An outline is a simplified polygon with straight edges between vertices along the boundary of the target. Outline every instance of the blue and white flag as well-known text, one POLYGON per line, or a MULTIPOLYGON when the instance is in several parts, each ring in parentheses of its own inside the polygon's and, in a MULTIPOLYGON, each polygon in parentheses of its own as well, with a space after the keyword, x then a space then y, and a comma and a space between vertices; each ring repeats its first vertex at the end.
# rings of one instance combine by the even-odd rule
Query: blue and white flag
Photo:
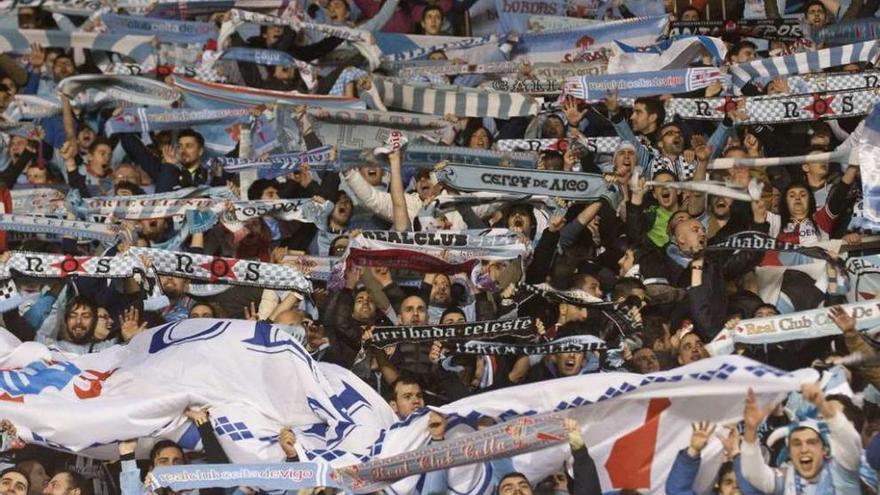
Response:
POLYGON ((880 105, 875 105, 873 109, 865 121, 864 131, 857 146, 863 187, 864 207, 864 215, 867 220, 876 223, 880 222, 880 105))
MULTIPOLYGON (((117 456, 116 442, 140 437, 137 455, 146 456, 152 444, 147 438, 169 438, 194 447, 195 426, 181 414, 188 406, 207 407, 220 445, 234 464, 279 463, 285 457, 277 441, 281 427, 293 427, 299 458, 334 468, 356 467, 367 461, 417 451, 429 442, 427 408, 399 422, 382 397, 349 371, 333 365, 314 362, 299 342, 282 329, 266 323, 236 320, 190 319, 145 330, 126 345, 76 357, 54 352, 39 343, 20 345, 10 333, 0 330, 0 391, 7 400, 0 401, 0 415, 15 424, 23 441, 111 460, 117 456)), ((677 452, 689 443, 691 421, 729 422, 741 417, 744 392, 751 386, 764 404, 798 388, 803 381, 817 378, 813 369, 790 374, 739 356, 708 358, 681 368, 652 374, 608 373, 574 376, 475 395, 438 408, 448 418, 447 439, 452 442, 475 431, 477 418, 488 417, 502 423, 523 416, 563 412, 578 421, 597 467, 603 493, 630 487, 651 495, 662 495, 667 474, 677 452)), ((566 444, 514 457, 512 466, 535 482, 558 470, 571 455, 566 444)), ((453 468, 449 473, 450 489, 460 493, 472 493, 491 484, 491 467, 481 463, 453 468)), ((699 492, 712 486, 721 458, 721 444, 713 437, 704 452, 695 487, 699 492)), ((411 493, 420 478, 413 475, 392 485, 395 493, 411 493)))
POLYGON ((819 72, 827 68, 840 66, 852 63, 876 62, 880 51, 877 40, 872 40, 847 45, 788 55, 756 60, 730 66, 730 72, 734 85, 740 88, 753 79, 819 72))
POLYGON ((675 69, 639 73, 573 77, 565 79, 564 94, 586 101, 598 101, 603 99, 611 92, 616 92, 620 97, 633 98, 666 94, 674 94, 685 93, 709 86, 712 82, 725 80, 726 76, 717 67, 705 68, 675 69))
POLYGON ((304 94, 300 93, 258 89, 240 86, 208 82, 200 80, 175 76, 172 84, 181 91, 187 106, 198 108, 251 108, 261 104, 265 105, 276 104, 318 106, 330 108, 342 108, 357 109, 365 108, 365 104, 360 100, 355 98, 336 96, 304 94))
POLYGON ((621 74, 669 69, 679 69, 688 67, 704 53, 708 53, 715 65, 720 66, 723 62, 727 52, 726 46, 721 39, 707 36, 689 36, 646 46, 637 46, 619 41, 615 41, 611 48, 612 54, 609 58, 607 70, 609 74, 621 74))
POLYGON ((566 16, 566 0, 494 0, 499 17, 498 26, 499 33, 523 33, 529 30, 529 21, 531 17, 536 15, 549 16, 566 16))
POLYGON ((112 14, 103 14, 100 18, 102 23, 108 28, 109 32, 119 34, 132 34, 154 36, 164 43, 194 44, 204 44, 213 39, 217 39, 218 34, 215 24, 206 22, 184 21, 165 19, 158 19, 112 14))

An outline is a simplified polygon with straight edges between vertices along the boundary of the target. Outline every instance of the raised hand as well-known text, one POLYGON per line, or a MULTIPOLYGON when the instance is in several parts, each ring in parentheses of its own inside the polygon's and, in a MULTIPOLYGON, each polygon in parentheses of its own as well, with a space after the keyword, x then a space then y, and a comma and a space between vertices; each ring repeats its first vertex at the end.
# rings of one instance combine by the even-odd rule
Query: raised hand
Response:
POLYGON ((140 317, 139 310, 133 306, 123 312, 121 323, 121 334, 124 341, 128 342, 136 335, 143 331, 147 328, 147 322, 140 323, 140 317))
POLYGON ((444 440, 447 423, 446 417, 432 410, 429 414, 428 430, 433 441, 440 441, 444 440))
POLYGON ((581 120, 585 117, 588 112, 588 108, 582 111, 578 109, 578 103, 576 99, 572 98, 567 98, 562 107, 565 116, 569 124, 573 126, 577 126, 581 120))
POLYGON ((726 435, 718 434, 717 436, 720 440, 723 446, 725 455, 728 461, 732 461, 740 452, 740 436, 739 431, 736 426, 736 424, 726 426, 728 431, 726 435))
POLYGON ((753 390, 749 388, 745 402, 743 417, 745 427, 744 432, 744 438, 746 442, 753 443, 757 441, 757 431, 759 427, 775 407, 775 404, 771 404, 762 408, 758 402, 757 397, 753 390))
POLYGON ((244 319, 254 321, 259 321, 259 313, 255 303, 253 301, 249 303, 249 305, 244 307, 244 319))
POLYGON ((279 443, 287 458, 289 459, 299 457, 295 448, 296 442, 296 437, 292 430, 288 427, 285 427, 281 429, 279 436, 279 443))
POLYGON ((563 427, 568 434, 570 450, 575 451, 585 447, 585 441, 582 435, 580 427, 577 421, 571 418, 565 418, 563 421, 563 427))
POLYGON ((689 455, 692 457, 698 457, 700 453, 706 446, 708 442, 715 430, 716 426, 709 422, 697 422, 692 424, 692 433, 689 446, 687 450, 689 455))
POLYGON ((841 306, 833 306, 829 311, 829 317, 838 327, 844 333, 856 332, 856 319, 852 316, 841 306))
POLYGON ((193 421, 197 426, 201 426, 203 424, 208 421, 209 414, 207 409, 202 409, 193 407, 189 407, 184 413, 186 417, 193 421))

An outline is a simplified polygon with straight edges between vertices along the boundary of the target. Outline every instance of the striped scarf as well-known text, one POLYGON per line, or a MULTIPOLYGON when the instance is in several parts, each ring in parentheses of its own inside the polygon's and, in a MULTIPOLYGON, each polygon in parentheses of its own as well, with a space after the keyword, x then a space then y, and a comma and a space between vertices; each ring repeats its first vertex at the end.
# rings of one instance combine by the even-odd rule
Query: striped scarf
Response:
POLYGON ((211 166, 215 164, 221 165, 226 173, 240 173, 253 170, 257 171, 260 178, 272 178, 299 171, 304 164, 308 164, 311 169, 318 171, 330 170, 338 172, 338 168, 334 162, 334 152, 332 146, 325 146, 304 152, 270 155, 262 159, 256 159, 221 157, 214 158, 209 162, 211 166))
POLYGON ((852 63, 875 62, 880 51, 876 40, 806 52, 757 60, 750 62, 733 65, 729 69, 734 84, 738 89, 754 79, 819 72, 826 68, 840 66, 852 63))
POLYGON ((154 37, 150 36, 126 35, 85 32, 80 31, 70 32, 55 30, 22 30, 0 29, 0 44, 5 52, 18 53, 29 53, 31 45, 35 43, 45 48, 76 48, 114 52, 127 57, 140 64, 155 64, 155 50, 153 46, 154 37))
POLYGON ((686 93, 706 87, 716 81, 724 81, 726 77, 719 68, 705 68, 672 69, 638 73, 571 77, 566 79, 563 90, 564 94, 583 100, 592 101, 599 101, 607 97, 609 91, 616 91, 620 96, 633 98, 666 94, 686 93))
POLYGON ((143 108, 125 108, 121 114, 107 121, 105 129, 108 136, 119 133, 145 133, 163 130, 171 130, 200 125, 230 125, 248 123, 250 116, 250 110, 246 109, 179 109, 143 108))
POLYGON ((485 90, 469 89, 453 86, 442 88, 432 85, 417 83, 405 83, 389 78, 373 77, 373 81, 385 105, 412 112, 443 116, 451 114, 462 117, 491 117, 503 119, 534 115, 538 110, 538 105, 535 99, 529 96, 517 94, 485 90))
POLYGON ((0 218, 0 231, 17 232, 36 234, 48 234, 94 240, 109 243, 118 239, 120 231, 109 224, 74 221, 42 216, 37 216, 10 214, 2 214, 0 218))
POLYGON ((94 75, 89 74, 67 77, 58 84, 58 91, 67 96, 75 107, 90 109, 98 109, 108 106, 146 106, 171 107, 180 97, 180 93, 174 88, 156 80, 142 77, 134 76, 94 75))

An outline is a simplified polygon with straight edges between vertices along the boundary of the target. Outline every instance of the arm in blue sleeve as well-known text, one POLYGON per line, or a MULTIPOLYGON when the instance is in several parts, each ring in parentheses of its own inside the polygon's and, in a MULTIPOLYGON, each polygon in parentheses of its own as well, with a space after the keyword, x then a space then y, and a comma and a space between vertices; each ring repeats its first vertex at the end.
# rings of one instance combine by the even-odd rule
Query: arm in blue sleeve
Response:
POLYGON ((172 191, 178 184, 179 175, 177 169, 172 165, 164 164, 152 154, 140 140, 135 136, 131 134, 123 134, 120 142, 128 156, 149 175, 154 182, 156 193, 172 191))
POLYGON ((623 140, 632 143, 635 147, 639 166, 642 176, 650 180, 650 171, 652 159, 652 155, 646 146, 638 139, 629 126, 625 119, 621 118, 618 120, 614 119, 610 120, 618 135, 623 140))
POLYGON ((723 150, 728 138, 729 134, 733 127, 732 124, 728 125, 729 119, 725 116, 725 120, 720 123, 710 138, 708 144, 712 146, 712 150, 711 159, 717 158, 723 150))
POLYGON ((439 495, 448 493, 448 470, 444 469, 433 471, 425 473, 424 482, 420 491, 419 490, 419 495, 439 495))
POLYGON ((57 295, 51 292, 47 292, 39 296, 37 300, 23 316, 23 319, 33 328, 39 328, 51 311, 51 310, 57 299, 57 295))
POLYGON ((28 72, 28 76, 26 84, 21 88, 21 94, 30 95, 35 95, 38 90, 40 79, 39 74, 29 71, 28 72))
POLYGON ((143 484, 140 478, 140 472, 135 460, 131 459, 132 460, 123 460, 121 463, 121 469, 119 481, 120 485, 120 490, 122 495, 143 495, 145 492, 143 484))
POLYGON ((747 481, 742 472, 741 460, 741 456, 737 455, 734 459, 733 463, 734 465, 734 472, 739 490, 745 495, 766 495, 753 486, 747 481))
POLYGON ((694 458, 687 454, 687 449, 682 449, 677 455, 673 465, 669 473, 665 487, 667 495, 696 495, 692 488, 698 472, 700 464, 700 457, 694 458))

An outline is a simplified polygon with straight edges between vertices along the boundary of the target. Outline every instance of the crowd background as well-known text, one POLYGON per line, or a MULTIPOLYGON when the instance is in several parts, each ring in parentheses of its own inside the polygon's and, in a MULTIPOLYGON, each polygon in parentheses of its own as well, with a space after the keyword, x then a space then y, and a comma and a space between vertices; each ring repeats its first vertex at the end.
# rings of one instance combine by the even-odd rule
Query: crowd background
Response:
MULTIPOLYGON (((541 78, 524 62, 512 74, 470 69, 438 48, 393 67, 372 64, 361 45, 383 44, 384 33, 426 36, 466 36, 475 2, 400 0, 392 10, 375 0, 323 0, 252 9, 285 21, 287 26, 248 24, 222 39, 160 41, 158 65, 139 65, 119 53, 28 34, 24 50, 16 30, 111 33, 110 13, 140 17, 155 7, 163 16, 207 24, 215 34, 250 2, 85 3, 35 2, 4 5, 0 68, 0 192, 4 216, 0 262, 12 265, 16 251, 73 258, 133 256, 142 247, 294 267, 311 279, 311 291, 235 284, 205 290, 204 281, 160 273, 151 294, 141 275, 108 279, 67 271, 52 279, 12 270, 14 304, 4 306, 3 327, 17 338, 73 354, 95 353, 125 343, 148 328, 189 318, 233 318, 268 321, 300 337, 312 358, 348 368, 386 398, 398 417, 485 391, 588 373, 657 373, 723 353, 719 338, 745 320, 823 308, 877 297, 870 273, 859 288, 838 260, 848 255, 870 260, 879 246, 864 215, 861 168, 848 158, 766 167, 712 168, 712 160, 808 155, 859 147, 864 115, 758 124, 742 98, 798 94, 786 75, 754 79, 738 89, 723 77, 674 98, 729 98, 718 121, 669 117, 670 93, 628 98, 613 91, 583 99, 562 91, 563 81, 541 78), (351 149, 349 138, 326 131, 329 101, 387 112, 406 110, 383 104, 376 78, 412 68, 402 80, 419 88, 476 87, 494 99, 507 88, 535 103, 531 111, 506 118, 436 111, 445 124, 441 139, 426 139, 426 129, 362 122, 378 144, 351 149), (256 90, 257 100, 240 114, 178 114, 162 127, 135 109, 150 106, 112 92, 119 78, 93 86, 79 75, 120 74, 120 64, 176 93, 185 79, 225 81, 219 93, 256 90), (497 143, 519 139, 536 175, 587 182, 593 197, 533 195, 502 171, 492 183, 451 187, 449 170, 474 157, 505 157, 497 143), (378 346, 373 334, 389 327, 445 326, 458 333, 469 323, 529 317, 531 333, 494 340, 511 346, 509 355, 463 350, 450 339, 399 339, 378 346), (372 257, 368 240, 393 241, 388 232, 456 230, 466 246, 489 230, 523 249, 507 259, 489 244, 465 258, 449 258, 424 240, 372 257), (785 250, 706 248, 747 232, 790 244, 785 250), (407 163, 407 151, 427 142, 449 150, 438 163, 407 163), (53 218, 86 234, 35 229, 34 215, 53 218), (823 251, 819 270, 786 269, 818 262, 796 248, 819 245, 823 251), (86 233, 97 225, 112 225, 113 242, 93 241, 86 233), (206 60, 232 47, 252 50, 211 65, 206 60), (291 102, 263 90, 313 95, 291 102), (595 138, 617 138, 608 149, 587 146, 595 138), (757 276, 760 267, 779 267, 777 279, 757 276), (663 183, 713 184, 716 188, 664 187, 663 183), (517 82, 532 81, 531 92, 515 92, 517 82), (242 173, 224 167, 235 162, 252 165, 242 173), (412 259, 420 254, 435 257, 422 265, 412 259), (579 350, 561 353, 566 338, 579 350), (125 203, 128 196, 159 203, 125 203), (108 133, 115 121, 130 128, 108 133), (304 22, 323 28, 295 31, 304 22), (549 345, 530 355, 527 345, 549 345)), ((768 409, 749 395, 740 426, 698 424, 668 474, 667 493, 691 493, 702 451, 715 430, 723 433, 726 460, 714 489, 718 493, 876 494, 879 452, 868 448, 880 425, 880 395, 873 343, 859 332, 856 319, 840 308, 828 312, 840 335, 751 345, 737 343, 733 351, 786 371, 812 366, 842 380, 833 391, 809 384, 785 406, 768 409), (771 429, 790 427, 785 443, 790 464, 780 461, 781 443, 767 445, 771 429), (822 424, 798 415, 799 400, 813 404, 822 424), (853 351, 861 358, 839 363, 853 351)), ((1 424, 9 469, 0 478, 2 493, 142 493, 144 474, 154 466, 229 461, 215 440, 209 410, 189 409, 185 414, 198 425, 205 452, 186 452, 172 441, 157 442, 149 459, 135 460, 131 438, 120 444, 121 462, 108 463, 16 441, 14 424, 1 424)), ((798 19, 805 34, 874 18, 880 7, 875 0, 726 1, 725 20, 798 19)), ((835 46, 832 42, 727 35, 687 59, 686 67, 727 67, 785 54, 814 52, 835 46), (727 49, 720 64, 712 60, 711 46, 727 49)), ((498 493, 598 493, 596 470, 575 424, 567 423, 574 468, 533 484, 513 472, 497 478, 498 493)), ((616 0, 569 5, 557 13, 534 1, 535 13, 608 22, 650 13, 696 23, 707 18, 707 6, 616 0)), ((825 68, 821 74, 873 74, 873 60, 825 68)), ((286 428, 278 436, 288 460, 296 460, 296 432, 286 428)), ((423 493, 447 492, 442 470, 419 485, 423 493)), ((164 107, 214 110, 226 107, 180 100, 164 107)), ((445 421, 438 414, 431 424, 431 438, 442 442, 445 421)), ((149 254, 136 254, 147 269, 158 263, 149 254)), ((145 83, 142 97, 166 98, 145 83)), ((869 28, 848 41, 871 41, 869 28)), ((414 36, 417 47, 434 45, 414 36)))

